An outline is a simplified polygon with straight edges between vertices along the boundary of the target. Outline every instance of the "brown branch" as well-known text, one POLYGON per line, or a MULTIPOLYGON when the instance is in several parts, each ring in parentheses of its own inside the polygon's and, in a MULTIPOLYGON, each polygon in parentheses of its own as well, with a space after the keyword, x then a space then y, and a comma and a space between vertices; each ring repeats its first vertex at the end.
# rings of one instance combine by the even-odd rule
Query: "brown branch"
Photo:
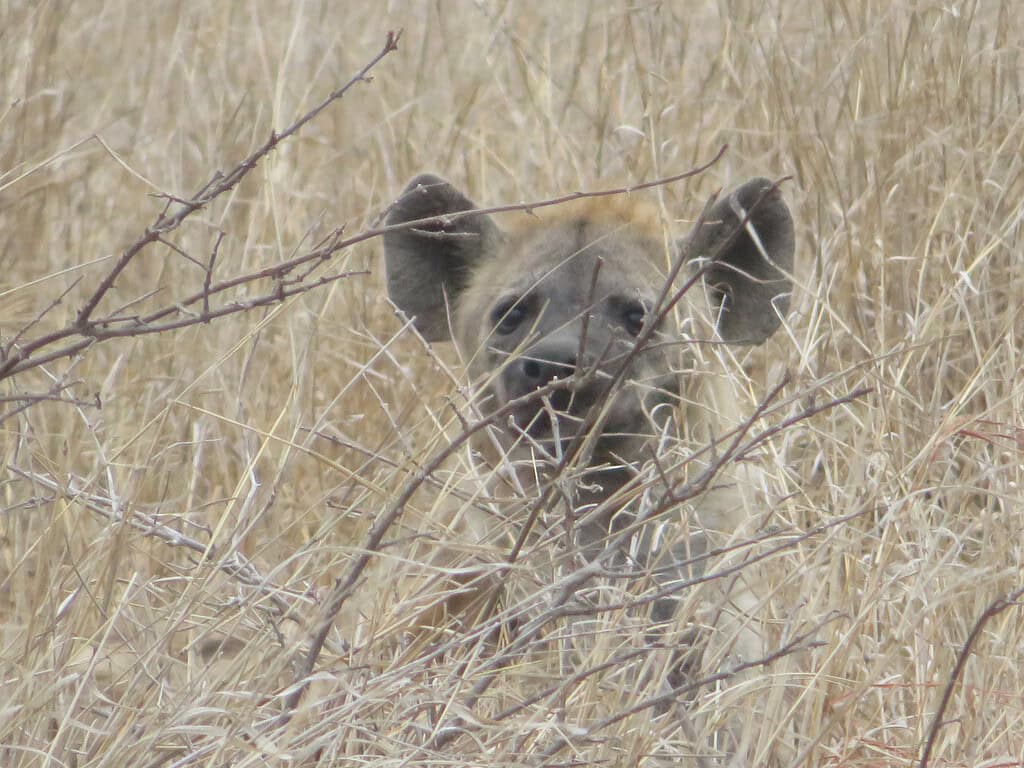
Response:
POLYGON ((0 350, 0 359, 6 363, 10 356, 13 349, 17 346, 19 339, 23 336, 33 327, 42 320, 42 318, 60 304, 63 300, 78 284, 81 280, 81 277, 76 277, 68 287, 64 290, 45 307, 30 321, 19 330, 0 350))
POLYGON ((143 236, 125 250, 116 263, 78 313, 74 327, 81 329, 88 325, 91 315, 122 272, 139 252, 154 242, 160 241, 162 236, 176 229, 195 212, 201 210, 218 197, 237 186, 255 167, 283 141, 291 137, 333 103, 341 98, 357 83, 366 82, 369 71, 386 56, 396 50, 401 34, 400 30, 387 32, 385 43, 381 51, 344 85, 334 91, 318 105, 301 117, 282 132, 273 131, 264 143, 226 174, 217 172, 191 200, 169 199, 182 207, 172 215, 160 214, 155 222, 147 228, 143 236))
MULTIPOLYGON (((365 270, 323 277, 311 282, 277 289, 269 293, 248 299, 241 299, 208 312, 197 313, 184 318, 157 324, 147 322, 147 318, 127 317, 110 317, 94 323, 82 338, 13 367, 7 374, 0 373, 0 380, 10 377, 25 370, 36 368, 50 362, 77 354, 95 343, 117 338, 141 336, 167 332, 205 323, 224 317, 279 303, 286 299, 342 279, 370 274, 365 270), (120 327, 112 328, 108 326, 117 322, 120 327)), ((159 313, 164 316, 181 311, 182 306, 175 306, 159 313)), ((264 274, 257 277, 249 276, 245 279, 262 279, 264 274)))
POLYGON ((212 249, 209 261, 205 268, 205 273, 202 291, 203 312, 204 316, 210 312, 209 299, 213 273, 220 246, 225 236, 224 231, 219 231, 216 240, 212 249))
MULTIPOLYGON (((446 214, 369 229, 343 240, 338 229, 320 246, 304 254, 268 267, 210 285, 204 284, 202 289, 139 320, 138 333, 161 332, 203 323, 232 312, 212 314, 205 311, 190 317, 187 321, 159 326, 154 330, 145 330, 144 325, 180 312, 195 303, 204 302, 204 310, 209 298, 230 289, 264 279, 282 279, 300 266, 327 260, 339 251, 394 231, 433 225, 446 225, 470 215, 532 210, 566 203, 574 200, 624 194, 665 185, 703 173, 724 155, 728 145, 723 145, 712 159, 701 165, 683 172, 636 185, 595 191, 581 191, 533 202, 502 205, 446 214)), ((104 335, 96 332, 98 327, 126 319, 109 316, 101 319, 78 320, 61 329, 32 340, 10 353, 0 366, 0 380, 53 361, 75 355, 97 341, 116 336, 131 336, 131 332, 104 335), (32 357, 35 352, 77 336, 75 340, 37 357, 32 357)), ((196 199, 208 197, 225 182, 212 179, 196 199)), ((316 109, 277 137, 279 141, 292 134, 298 125, 307 121, 316 109)), ((169 230, 161 230, 148 241, 155 242, 169 230)), ((147 233, 136 245, 151 236, 147 233)), ((124 269, 116 266, 111 273, 124 269)), ((259 306, 274 302, 265 300, 259 306)), ((310 285, 306 290, 319 285, 310 285)), ((212 261, 207 276, 212 269, 212 261)))
POLYGON ((63 395, 64 391, 81 382, 77 381, 57 381, 47 392, 26 393, 7 396, 0 396, 0 404, 16 403, 16 405, 0 414, 0 424, 41 402, 55 402, 85 408, 99 408, 101 405, 98 394, 94 400, 85 400, 63 395))
MULTIPOLYGON (((226 174, 217 171, 192 198, 184 199, 166 195, 167 205, 140 237, 123 251, 114 265, 79 310, 74 321, 61 329, 37 338, 17 348, 9 344, 9 353, 0 365, 0 380, 54 360, 77 354, 98 339, 94 332, 97 324, 92 316, 119 276, 140 252, 155 243, 164 243, 191 260, 189 256, 166 240, 166 235, 178 229, 187 219, 236 186, 269 154, 282 142, 290 138, 358 83, 368 81, 368 74, 385 56, 396 50, 401 34, 400 30, 387 33, 384 47, 350 80, 281 132, 273 131, 265 142, 226 174), (32 357, 35 352, 76 336, 84 337, 39 357, 32 357), (167 214, 172 203, 181 206, 174 214, 167 214)), ((207 280, 212 270, 212 257, 207 272, 207 280)), ((205 289, 199 295, 199 299, 209 295, 205 289)), ((176 305, 166 311, 176 311, 176 305)))
POLYGON ((945 725, 944 716, 950 702, 954 690, 962 674, 967 661, 986 624, 993 618, 1008 608, 1020 605, 1020 601, 1024 594, 1024 586, 1002 598, 998 598, 987 606, 974 625, 957 657, 953 670, 943 692, 938 709, 934 715, 922 748, 919 768, 927 768, 936 741, 940 730, 945 725))

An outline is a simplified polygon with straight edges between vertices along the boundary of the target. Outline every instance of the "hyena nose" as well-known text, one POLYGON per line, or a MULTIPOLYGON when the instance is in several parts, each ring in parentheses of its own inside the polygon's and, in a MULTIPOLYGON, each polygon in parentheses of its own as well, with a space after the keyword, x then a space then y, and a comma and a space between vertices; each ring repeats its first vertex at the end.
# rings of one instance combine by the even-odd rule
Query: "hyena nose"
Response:
POLYGON ((552 381, 567 378, 573 375, 576 369, 577 363, 576 357, 577 349, 562 347, 532 348, 519 362, 519 372, 527 389, 533 389, 544 386, 552 381))

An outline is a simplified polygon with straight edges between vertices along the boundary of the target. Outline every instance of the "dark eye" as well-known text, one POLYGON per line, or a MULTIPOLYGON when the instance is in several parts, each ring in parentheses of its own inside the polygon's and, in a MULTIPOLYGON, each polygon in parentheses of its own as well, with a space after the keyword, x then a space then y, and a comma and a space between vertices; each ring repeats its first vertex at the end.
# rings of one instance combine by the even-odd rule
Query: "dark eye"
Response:
POLYGON ((639 335, 643 327, 646 316, 646 309, 640 302, 631 302, 625 309, 623 313, 623 322, 628 333, 634 337, 639 335))
POLYGON ((501 335, 508 335, 515 331, 526 317, 526 310, 517 296, 501 301, 492 312, 492 324, 496 332, 501 335))

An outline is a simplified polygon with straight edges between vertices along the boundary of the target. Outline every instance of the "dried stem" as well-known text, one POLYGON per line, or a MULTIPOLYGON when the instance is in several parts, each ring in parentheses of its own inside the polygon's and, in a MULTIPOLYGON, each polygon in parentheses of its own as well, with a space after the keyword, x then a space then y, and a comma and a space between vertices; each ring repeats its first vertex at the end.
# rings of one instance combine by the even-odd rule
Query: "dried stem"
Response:
MULTIPOLYGON (((201 289, 144 316, 108 316, 97 319, 89 319, 116 276, 140 250, 177 228, 188 217, 181 212, 195 212, 232 186, 224 186, 227 179, 239 180, 240 167, 250 170, 252 165, 344 93, 347 88, 366 76, 360 75, 282 133, 277 134, 224 178, 216 177, 175 216, 168 219, 163 213, 157 222, 173 220, 174 224, 152 225, 141 238, 129 248, 90 299, 74 323, 7 350, 0 364, 0 381, 51 362, 78 354, 97 342, 113 338, 140 336, 177 330, 260 307, 269 306, 335 281, 367 273, 362 271, 350 272, 313 280, 303 280, 286 286, 285 281, 299 267, 326 262, 339 252, 392 231, 449 223, 469 215, 531 210, 585 198, 619 195, 668 184, 703 173, 724 155, 728 145, 723 145, 711 160, 690 170, 637 185, 596 191, 577 192, 537 201, 503 205, 441 215, 366 230, 348 238, 342 238, 340 229, 336 230, 319 246, 308 252, 265 268, 212 283, 213 263, 223 234, 218 234, 209 266, 204 267, 204 283, 201 289), (226 291, 266 279, 276 280, 274 290, 211 310, 208 300, 226 291), (197 303, 203 304, 201 311, 159 323, 168 316, 183 315, 185 309, 197 303)), ((385 50, 364 69, 362 74, 389 51, 385 50)), ((395 44, 398 39, 389 37, 389 43, 395 44)))

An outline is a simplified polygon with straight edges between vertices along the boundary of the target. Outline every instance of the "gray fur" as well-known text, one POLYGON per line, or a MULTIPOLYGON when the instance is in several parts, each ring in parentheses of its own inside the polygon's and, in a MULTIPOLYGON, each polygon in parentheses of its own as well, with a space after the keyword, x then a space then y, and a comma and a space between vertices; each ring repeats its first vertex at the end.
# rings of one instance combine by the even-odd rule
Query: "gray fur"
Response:
MULTIPOLYGON (((416 327, 426 340, 433 342, 450 339, 450 304, 466 285, 473 264, 499 237, 498 229, 486 215, 472 214, 451 221, 385 232, 384 239, 388 294, 396 306, 413 319, 416 327)), ((388 227, 431 217, 476 209, 476 205, 445 180, 430 174, 423 174, 413 178, 386 217, 388 227)))
POLYGON ((720 306, 718 329, 723 340, 737 344, 761 344, 777 330, 789 307, 791 286, 789 275, 793 268, 794 232, 792 217, 778 189, 766 178, 756 178, 747 182, 720 200, 702 217, 702 221, 680 244, 687 259, 712 259, 713 263, 705 278, 720 306), (754 230, 764 250, 758 246, 748 229, 754 230), (748 226, 741 229, 745 218, 748 226))

